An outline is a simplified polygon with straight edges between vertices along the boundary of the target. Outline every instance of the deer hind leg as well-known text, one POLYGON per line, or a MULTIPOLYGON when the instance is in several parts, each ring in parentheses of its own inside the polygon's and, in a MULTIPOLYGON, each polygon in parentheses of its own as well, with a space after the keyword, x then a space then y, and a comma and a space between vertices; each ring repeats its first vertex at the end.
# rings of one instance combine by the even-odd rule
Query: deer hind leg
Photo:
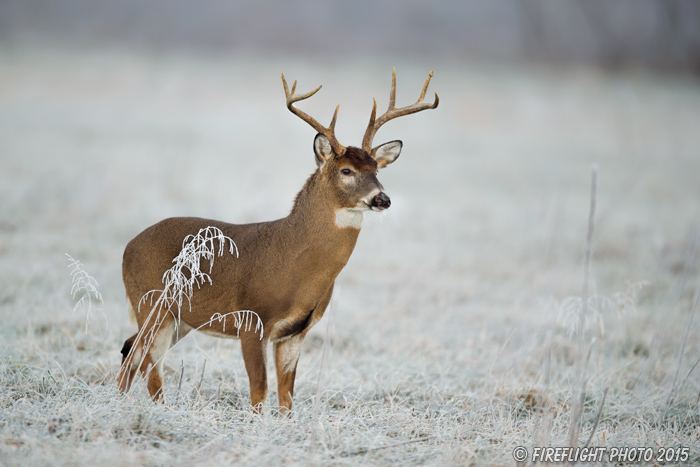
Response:
POLYGON ((134 349, 134 343, 138 335, 139 334, 135 334, 126 340, 121 351, 122 355, 122 361, 118 378, 119 390, 121 393, 125 393, 129 391, 137 369, 134 362, 140 360, 141 355, 141 351, 134 349))
POLYGON ((126 341, 122 350, 122 363, 118 379, 120 392, 128 392, 138 370, 147 381, 147 388, 154 401, 164 401, 162 389, 163 379, 163 356, 172 345, 175 327, 173 318, 166 315, 165 319, 157 320, 148 330, 141 334, 137 333, 126 341))
POLYGON ((259 339, 254 333, 247 333, 248 335, 241 337, 242 354, 249 379, 251 402, 254 412, 260 413, 267 394, 267 374, 266 367, 268 338, 259 339))
POLYGON ((280 413, 285 414, 291 410, 297 366, 304 338, 306 333, 301 333, 284 340, 273 343, 278 386, 278 400, 280 413))

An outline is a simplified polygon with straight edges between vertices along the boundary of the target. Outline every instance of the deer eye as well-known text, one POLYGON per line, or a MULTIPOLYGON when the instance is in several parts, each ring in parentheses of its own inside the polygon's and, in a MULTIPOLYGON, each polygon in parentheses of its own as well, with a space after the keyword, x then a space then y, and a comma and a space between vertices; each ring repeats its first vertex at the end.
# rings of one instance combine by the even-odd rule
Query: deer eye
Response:
POLYGON ((340 171, 341 173, 342 174, 348 176, 353 174, 352 170, 348 169, 349 168, 345 168, 340 171))

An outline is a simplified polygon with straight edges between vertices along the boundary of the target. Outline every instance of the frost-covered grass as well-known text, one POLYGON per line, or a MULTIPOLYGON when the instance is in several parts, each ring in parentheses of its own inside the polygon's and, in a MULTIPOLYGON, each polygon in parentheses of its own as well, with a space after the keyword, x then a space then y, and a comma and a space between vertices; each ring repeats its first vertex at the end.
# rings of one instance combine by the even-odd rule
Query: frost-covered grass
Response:
MULTIPOLYGON (((223 256, 225 251, 237 257, 239 253, 235 242, 216 227, 210 226, 200 229, 196 234, 189 234, 183 239, 181 251, 172 261, 173 265, 163 273, 162 282, 164 288, 147 291, 138 301, 136 313, 144 313, 145 318, 138 321, 138 315, 132 316, 140 328, 130 347, 139 351, 131 351, 131 355, 140 355, 140 360, 130 363, 122 362, 125 367, 133 365, 137 368, 141 368, 162 326, 170 315, 175 328, 175 336, 179 336, 179 329, 182 322, 183 311, 191 312, 191 302, 196 289, 213 284, 211 276, 215 258, 223 256), (202 271, 201 266, 203 261, 209 264, 209 272, 202 271)), ((207 322, 195 328, 194 331, 209 327, 215 322, 222 323, 224 332, 228 321, 237 331, 239 337, 241 329, 251 331, 253 322, 256 323, 254 332, 259 334, 261 340, 265 334, 262 321, 256 312, 251 310, 222 310, 213 314, 207 322)), ((73 298, 79 290, 86 289, 86 293, 79 300, 74 309, 87 300, 88 306, 88 323, 92 304, 90 298, 91 292, 102 300, 100 295, 95 289, 96 281, 85 272, 80 263, 68 255, 69 259, 75 267, 73 273, 73 298)), ((164 355, 159 355, 153 364, 158 365, 168 353, 169 348, 164 355)), ((129 378, 128 373, 120 373, 119 385, 123 385, 122 378, 129 378)))
POLYGON ((305 465, 511 465, 514 446, 566 445, 581 384, 577 374, 589 348, 578 443, 585 444, 601 414, 590 444, 597 446, 690 446, 694 462, 700 457, 700 317, 691 313, 700 282, 700 156, 700 85, 686 78, 633 74, 606 75, 590 70, 513 69, 453 62, 423 63, 377 59, 353 63, 298 62, 292 58, 207 57, 0 47, 0 349, 0 463, 9 465, 218 464, 305 465), (235 222, 254 222, 283 217, 314 165, 311 145, 314 133, 285 110, 280 70, 324 89, 302 108, 323 120, 340 103, 337 133, 342 144, 359 144, 375 96, 380 109, 387 103, 391 66, 397 66, 398 95, 413 95, 430 69, 436 70, 431 86, 442 96, 439 109, 385 125, 375 141, 404 140, 401 160, 379 174, 393 205, 382 219, 367 219, 354 254, 341 276, 328 316, 309 335, 300 359, 292 417, 277 417, 275 371, 269 371, 270 394, 262 417, 249 410, 248 384, 238 342, 192 333, 166 356, 165 406, 152 403, 142 383, 124 397, 114 389, 122 342, 136 331, 128 318, 120 268, 123 248, 140 230, 169 215, 193 215, 235 222), (73 298, 66 251, 97 281, 104 315, 73 298), (582 297, 590 194, 590 168, 598 163, 597 201, 587 297, 582 297), (585 302, 587 313, 582 340, 571 332, 585 302))

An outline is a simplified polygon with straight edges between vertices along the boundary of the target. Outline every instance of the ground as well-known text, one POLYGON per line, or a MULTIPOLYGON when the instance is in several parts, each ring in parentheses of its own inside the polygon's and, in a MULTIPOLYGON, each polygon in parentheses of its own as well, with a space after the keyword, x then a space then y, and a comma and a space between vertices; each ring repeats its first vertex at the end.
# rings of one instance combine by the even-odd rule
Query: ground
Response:
POLYGON ((700 85, 696 78, 641 73, 405 59, 341 62, 307 58, 180 54, 169 52, 4 46, 0 48, 0 339, 0 463, 5 465, 138 464, 379 465, 513 465, 514 447, 566 446, 583 389, 582 417, 577 444, 601 447, 690 447, 690 461, 700 461, 699 318, 692 308, 699 289, 700 209, 700 85), (128 319, 120 268, 124 245, 144 228, 168 216, 193 215, 240 223, 284 217, 308 174, 315 170, 312 129, 285 110, 280 70, 304 92, 323 83, 324 89, 301 107, 325 123, 340 103, 337 134, 343 145, 359 144, 375 96, 381 109, 387 104, 391 66, 397 66, 398 106, 413 103, 429 70, 436 72, 430 89, 440 93, 440 108, 390 122, 376 136, 375 143, 402 138, 405 147, 399 160, 379 174, 393 205, 386 214, 366 220, 354 254, 339 278, 331 307, 304 344, 297 377, 294 412, 288 419, 276 415, 275 372, 270 371, 270 393, 263 416, 249 410, 248 385, 238 342, 193 334, 167 355, 166 405, 152 404, 141 383, 127 396, 118 395, 114 385, 123 341, 136 331, 128 319), (105 300, 76 306, 66 252, 83 263, 105 300), (597 173, 593 223, 589 223, 593 171, 597 173), (587 236, 592 225, 590 272, 585 274, 587 236), (582 334, 575 329, 582 310, 587 324, 582 334))

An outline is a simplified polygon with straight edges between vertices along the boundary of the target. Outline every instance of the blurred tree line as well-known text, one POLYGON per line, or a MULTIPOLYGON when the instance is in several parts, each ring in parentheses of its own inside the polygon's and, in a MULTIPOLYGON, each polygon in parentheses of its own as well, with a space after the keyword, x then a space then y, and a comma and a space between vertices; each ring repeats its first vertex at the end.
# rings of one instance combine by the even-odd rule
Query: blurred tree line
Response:
POLYGON ((279 54, 317 54, 337 57, 352 54, 363 56, 376 55, 433 56, 451 59, 475 59, 597 65, 608 68, 638 67, 700 74, 700 0, 327 0, 263 0, 257 1, 217 0, 0 0, 0 44, 48 40, 80 45, 117 44, 143 48, 257 52, 279 54))

